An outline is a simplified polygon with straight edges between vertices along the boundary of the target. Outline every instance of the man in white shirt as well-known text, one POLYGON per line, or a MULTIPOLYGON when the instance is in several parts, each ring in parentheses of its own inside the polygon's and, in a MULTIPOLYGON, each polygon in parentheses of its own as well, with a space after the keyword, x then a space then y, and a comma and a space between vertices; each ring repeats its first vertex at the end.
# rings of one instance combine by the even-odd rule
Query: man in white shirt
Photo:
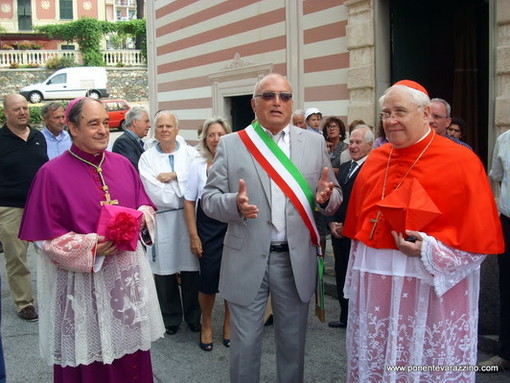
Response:
POLYGON ((500 192, 498 200, 498 209, 500 213, 500 220, 502 225, 505 242, 505 253, 498 255, 499 277, 500 309, 500 329, 498 350, 497 355, 486 361, 480 363, 479 366, 499 366, 498 371, 502 372, 506 369, 510 369, 510 260, 510 189, 509 185, 510 167, 510 131, 507 131, 498 137, 494 148, 492 167, 489 174, 490 179, 500 184, 500 192))

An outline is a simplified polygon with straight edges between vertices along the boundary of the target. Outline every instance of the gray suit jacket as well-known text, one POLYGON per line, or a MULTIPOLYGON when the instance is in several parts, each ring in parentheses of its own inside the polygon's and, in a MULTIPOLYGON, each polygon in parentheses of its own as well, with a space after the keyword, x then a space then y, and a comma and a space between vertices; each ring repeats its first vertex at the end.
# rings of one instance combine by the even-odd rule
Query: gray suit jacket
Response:
MULTIPOLYGON (((204 211, 212 218, 228 223, 228 229, 225 236, 220 278, 220 292, 225 299, 240 305, 247 305, 252 302, 262 283, 269 255, 272 229, 271 216, 270 178, 247 150, 238 135, 234 133, 221 138, 214 163, 210 169, 207 183, 202 198, 204 211), (250 204, 256 204, 259 210, 258 217, 254 219, 243 219, 237 209, 236 200, 240 178, 245 180, 250 204)), ((333 173, 323 136, 290 126, 290 158, 309 184, 311 190, 315 193, 323 167, 330 168, 329 179, 336 185, 326 208, 322 211, 328 215, 333 214, 342 202, 342 192, 333 173)), ((287 200, 286 212, 287 220, 287 239, 289 244, 291 261, 296 287, 301 300, 308 303, 314 292, 316 283, 316 257, 317 249, 310 243, 310 235, 299 214, 292 204, 287 200)))

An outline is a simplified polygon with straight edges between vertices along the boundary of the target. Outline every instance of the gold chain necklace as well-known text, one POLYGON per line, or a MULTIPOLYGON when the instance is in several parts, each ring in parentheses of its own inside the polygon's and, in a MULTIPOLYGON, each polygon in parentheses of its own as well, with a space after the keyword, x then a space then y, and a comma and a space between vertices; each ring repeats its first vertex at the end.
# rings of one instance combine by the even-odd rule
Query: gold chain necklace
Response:
MULTIPOLYGON (((417 163, 422 157, 430 146, 435 136, 434 132, 432 132, 432 136, 428 143, 404 175, 400 181, 397 185, 394 190, 397 190, 402 184, 405 179, 417 163)), ((381 196, 382 201, 385 197, 386 189, 389 172, 389 167, 394 148, 392 147, 389 154, 386 167, 383 185, 381 196)), ((372 239, 375 232, 376 227, 380 220, 382 213, 381 211, 378 211, 376 216, 374 219, 370 219, 370 221, 373 225, 369 238, 372 239)))
POLYGON ((99 176, 102 184, 102 189, 104 193, 105 197, 105 201, 100 201, 100 205, 118 205, 118 200, 111 200, 111 197, 109 193, 109 189, 104 179, 102 172, 102 165, 105 159, 105 152, 102 153, 102 157, 98 165, 96 165, 79 156, 73 152, 69 149, 68 151, 72 156, 81 161, 91 166, 95 169, 99 176))

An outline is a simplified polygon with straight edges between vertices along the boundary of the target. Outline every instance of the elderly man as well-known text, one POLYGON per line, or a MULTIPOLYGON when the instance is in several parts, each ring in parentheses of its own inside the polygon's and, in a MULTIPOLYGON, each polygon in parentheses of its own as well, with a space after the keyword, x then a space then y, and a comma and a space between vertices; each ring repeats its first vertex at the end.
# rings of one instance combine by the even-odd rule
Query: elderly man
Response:
POLYGON ((342 188, 343 196, 343 203, 330 220, 329 226, 332 237, 332 243, 335 259, 335 274, 337 291, 337 295, 340 305, 340 316, 339 321, 332 321, 328 323, 328 327, 339 328, 343 328, 347 326, 348 300, 343 297, 343 291, 349 258, 351 243, 350 239, 342 235, 344 221, 353 185, 356 178, 361 168, 372 148, 374 140, 374 135, 370 127, 363 125, 357 125, 350 134, 349 143, 349 152, 352 160, 341 165, 337 177, 338 182, 342 188))
POLYGON ((292 125, 304 129, 308 128, 305 122, 304 113, 301 109, 296 109, 292 114, 292 119, 291 117, 292 125))
POLYGON ((38 258, 38 290, 40 305, 40 354, 48 364, 54 364, 54 382, 125 382, 135 380, 153 382, 150 352, 151 342, 164 335, 164 329, 149 263, 138 237, 140 228, 147 227, 150 233, 154 232, 154 211, 152 203, 145 192, 137 172, 123 156, 105 151, 109 140, 108 116, 102 104, 97 99, 84 98, 69 104, 67 113, 70 132, 74 140, 70 150, 42 167, 35 178, 26 207, 20 232, 21 239, 35 241, 42 254, 38 258), (120 207, 125 208, 105 222, 109 240, 98 234, 98 222, 106 211, 118 211, 120 207), (125 247, 125 240, 131 242, 132 246, 125 247), (141 216, 141 223, 137 223, 136 215, 141 216))
POLYGON ((37 130, 32 128, 28 125, 30 117, 27 101, 24 97, 18 94, 13 94, 5 97, 3 105, 6 122, 0 130, 0 239, 4 246, 8 282, 20 317, 28 321, 36 321, 38 317, 34 305, 30 271, 27 264, 27 242, 17 239, 22 215, 29 189, 36 172, 48 160, 45 137, 37 130))
POLYGON ((220 281, 220 292, 228 302, 231 312, 231 338, 230 371, 231 382, 259 382, 263 319, 269 293, 271 293, 276 343, 277 374, 279 382, 303 382, 305 337, 309 303, 316 286, 316 256, 319 244, 318 234, 313 222, 313 211, 317 205, 325 214, 332 215, 341 202, 341 192, 331 169, 324 139, 320 136, 289 125, 292 111, 292 87, 286 78, 278 74, 271 74, 264 77, 256 84, 251 102, 257 121, 238 133, 225 136, 221 139, 202 197, 206 214, 229 225, 225 236, 220 281))
POLYGON ((430 126, 435 130, 438 135, 445 137, 457 143, 470 149, 473 149, 469 145, 462 141, 448 134, 448 128, 450 125, 452 120, 451 117, 451 108, 450 104, 446 101, 440 98, 434 98, 430 100, 431 115, 430 116, 430 126))
POLYGON ((140 175, 146 191, 158 209, 156 241, 151 249, 151 267, 153 272, 159 301, 167 334, 174 335, 178 332, 183 319, 191 332, 200 332, 200 307, 198 299, 199 279, 199 260, 192 252, 189 245, 190 241, 184 214, 184 195, 187 184, 190 165, 199 154, 196 149, 188 145, 183 137, 179 135, 179 121, 176 115, 167 110, 161 110, 155 116, 155 136, 158 142, 141 156, 139 164, 140 175))
POLYGON ((343 234, 353 240, 344 294, 349 301, 347 341, 349 382, 390 381, 436 382, 475 382, 475 372, 468 369, 476 363, 479 278, 480 266, 486 254, 502 253, 504 244, 494 199, 482 164, 473 152, 437 134, 429 125, 431 110, 428 94, 420 84, 406 79, 390 87, 380 99, 381 115, 386 136, 390 143, 374 150, 367 159, 356 180, 349 203, 343 234), (468 371, 459 371, 458 366, 467 366, 468 371))
POLYGON ((42 132, 46 140, 47 146, 47 153, 50 160, 68 150, 71 146, 71 140, 69 134, 65 129, 65 111, 63 105, 57 102, 51 102, 44 105, 41 110, 42 116, 45 126, 42 132))
POLYGON ((150 119, 147 111, 143 107, 135 106, 128 111, 126 115, 126 131, 121 136, 117 138, 113 146, 112 151, 120 154, 128 158, 135 168, 138 169, 138 163, 141 156, 144 151, 144 143, 142 139, 144 137, 148 134, 151 126, 150 119))

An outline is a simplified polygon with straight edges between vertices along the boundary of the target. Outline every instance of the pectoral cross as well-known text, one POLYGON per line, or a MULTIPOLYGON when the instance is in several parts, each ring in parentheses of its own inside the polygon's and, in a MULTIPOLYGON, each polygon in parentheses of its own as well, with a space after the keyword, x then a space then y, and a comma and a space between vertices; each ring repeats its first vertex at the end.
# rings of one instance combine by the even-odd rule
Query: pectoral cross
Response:
POLYGON ((102 187, 100 188, 103 190, 105 197, 105 201, 100 201, 100 206, 107 205, 117 205, 119 204, 118 200, 111 200, 111 198, 108 187, 102 173, 102 165, 105 159, 105 155, 103 151, 102 157, 98 165, 96 165, 79 156, 70 149, 68 151, 72 156, 81 161, 93 167, 96 171, 100 179, 102 187))
POLYGON ((380 220, 382 215, 381 211, 378 211, 378 212, 375 219, 370 219, 370 223, 373 223, 373 225, 372 229, 370 233, 369 239, 372 239, 375 232, 376 227, 380 220))
POLYGON ((100 201, 100 204, 101 206, 106 205, 118 205, 119 203, 117 199, 113 200, 111 200, 111 196, 110 196, 108 187, 105 183, 102 188, 104 192, 106 201, 100 201))

